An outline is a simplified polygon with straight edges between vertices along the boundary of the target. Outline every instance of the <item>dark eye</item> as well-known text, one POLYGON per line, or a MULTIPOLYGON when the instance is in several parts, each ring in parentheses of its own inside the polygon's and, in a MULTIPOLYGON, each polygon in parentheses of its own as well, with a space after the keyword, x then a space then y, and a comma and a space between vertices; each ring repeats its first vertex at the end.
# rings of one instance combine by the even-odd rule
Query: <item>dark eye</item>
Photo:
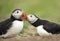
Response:
POLYGON ((19 13, 19 11, 16 12, 19 13))
POLYGON ((31 15, 30 17, 32 17, 31 15))

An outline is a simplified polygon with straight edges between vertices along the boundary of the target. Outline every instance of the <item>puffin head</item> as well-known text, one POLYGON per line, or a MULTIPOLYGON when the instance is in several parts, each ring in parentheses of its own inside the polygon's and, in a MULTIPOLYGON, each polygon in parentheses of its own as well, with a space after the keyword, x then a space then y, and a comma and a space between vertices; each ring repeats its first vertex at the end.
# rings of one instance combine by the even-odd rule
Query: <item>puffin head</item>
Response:
POLYGON ((25 11, 24 13, 22 9, 15 9, 12 13, 12 17, 16 19, 20 19, 21 20, 26 19, 26 16, 27 18, 25 11))
POLYGON ((37 21, 38 19, 38 17, 36 15, 30 14, 28 15, 27 16, 27 20, 31 23, 33 23, 37 21))

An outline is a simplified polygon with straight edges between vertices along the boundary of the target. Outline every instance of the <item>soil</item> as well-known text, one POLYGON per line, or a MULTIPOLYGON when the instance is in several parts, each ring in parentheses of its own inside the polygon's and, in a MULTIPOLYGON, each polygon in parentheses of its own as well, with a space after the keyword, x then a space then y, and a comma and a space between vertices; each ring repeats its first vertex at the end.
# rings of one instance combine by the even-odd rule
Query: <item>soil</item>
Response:
POLYGON ((33 36, 29 37, 17 37, 6 39, 0 39, 0 41, 60 41, 60 35, 52 35, 54 36, 45 37, 35 36, 31 37, 33 36))

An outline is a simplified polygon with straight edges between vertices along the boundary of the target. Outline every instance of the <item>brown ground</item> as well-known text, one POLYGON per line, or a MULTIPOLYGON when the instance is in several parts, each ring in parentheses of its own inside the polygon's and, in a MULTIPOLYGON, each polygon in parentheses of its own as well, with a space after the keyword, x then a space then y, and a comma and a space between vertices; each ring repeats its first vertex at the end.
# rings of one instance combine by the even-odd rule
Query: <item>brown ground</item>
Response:
POLYGON ((38 36, 30 37, 18 37, 7 39, 0 39, 0 41, 60 41, 60 35, 56 35, 55 37, 55 35, 51 37, 42 37, 38 36))
POLYGON ((21 36, 18 36, 13 38, 9 38, 9 39, 0 39, 0 41, 60 41, 60 35, 53 35, 48 37, 41 37, 41 36, 36 35, 36 31, 34 27, 31 27, 25 30, 23 36, 21 35, 21 36), (22 36, 22 37, 21 37, 22 36))

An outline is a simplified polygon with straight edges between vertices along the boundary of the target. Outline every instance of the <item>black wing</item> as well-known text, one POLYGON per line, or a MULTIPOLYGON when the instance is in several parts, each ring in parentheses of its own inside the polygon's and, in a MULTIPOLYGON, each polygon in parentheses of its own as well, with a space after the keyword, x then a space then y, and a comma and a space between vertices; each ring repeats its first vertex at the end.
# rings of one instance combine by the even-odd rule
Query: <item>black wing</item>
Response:
POLYGON ((12 20, 10 19, 8 19, 2 22, 0 22, 0 35, 5 34, 12 24, 12 20))
POLYGON ((44 23, 44 29, 48 32, 54 34, 59 34, 60 32, 60 25, 52 22, 46 21, 44 23))

